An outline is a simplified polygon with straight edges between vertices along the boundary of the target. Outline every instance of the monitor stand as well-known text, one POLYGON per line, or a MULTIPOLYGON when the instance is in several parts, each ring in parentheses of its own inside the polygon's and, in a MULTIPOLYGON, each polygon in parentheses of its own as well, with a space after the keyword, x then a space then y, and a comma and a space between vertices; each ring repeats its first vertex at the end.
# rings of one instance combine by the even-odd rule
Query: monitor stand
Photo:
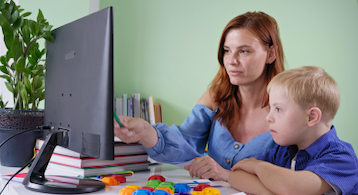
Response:
POLYGON ((45 172, 53 152, 59 140, 61 141, 66 139, 67 132, 63 130, 57 131, 51 131, 47 136, 45 141, 30 168, 23 181, 23 183, 27 189, 34 191, 47 193, 62 194, 75 194, 92 192, 104 189, 105 185, 104 183, 98 180, 92 179, 74 177, 58 176, 45 176, 45 172))

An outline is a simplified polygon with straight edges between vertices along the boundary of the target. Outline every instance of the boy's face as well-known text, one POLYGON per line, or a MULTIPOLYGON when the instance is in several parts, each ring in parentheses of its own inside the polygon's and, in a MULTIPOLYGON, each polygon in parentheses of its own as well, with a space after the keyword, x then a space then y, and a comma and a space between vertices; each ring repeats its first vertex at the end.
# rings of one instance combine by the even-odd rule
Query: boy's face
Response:
POLYGON ((271 88, 269 95, 269 99, 270 111, 266 118, 269 123, 270 132, 273 137, 274 141, 278 144, 283 146, 292 145, 297 145, 300 149, 300 145, 305 145, 305 136, 307 136, 306 131, 307 133, 308 110, 304 110, 297 104, 290 99, 286 94, 284 90, 276 88, 271 88))

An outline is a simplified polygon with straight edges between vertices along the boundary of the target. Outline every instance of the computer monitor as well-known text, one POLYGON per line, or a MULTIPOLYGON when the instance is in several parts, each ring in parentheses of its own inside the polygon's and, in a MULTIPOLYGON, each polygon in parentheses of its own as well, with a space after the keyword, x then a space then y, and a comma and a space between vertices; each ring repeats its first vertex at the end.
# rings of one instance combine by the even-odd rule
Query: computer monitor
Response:
POLYGON ((46 62, 45 95, 45 118, 44 125, 52 127, 42 147, 35 159, 23 181, 26 188, 34 191, 50 193, 85 193, 100 190, 106 186, 103 182, 93 179, 62 177, 51 177, 44 174, 55 146, 59 145, 94 158, 114 160, 113 104, 113 8, 109 7, 62 26, 52 31, 53 37, 53 43, 46 42, 47 53, 46 62))

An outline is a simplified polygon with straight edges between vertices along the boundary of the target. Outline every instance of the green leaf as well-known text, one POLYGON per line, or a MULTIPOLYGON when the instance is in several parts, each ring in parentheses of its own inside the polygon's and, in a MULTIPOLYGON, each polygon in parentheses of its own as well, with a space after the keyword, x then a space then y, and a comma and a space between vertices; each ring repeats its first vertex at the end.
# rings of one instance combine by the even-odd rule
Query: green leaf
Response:
POLYGON ((0 26, 3 26, 5 22, 6 24, 7 22, 7 21, 5 17, 4 18, 3 14, 0 14, 0 26))
POLYGON ((10 22, 8 23, 12 24, 18 19, 19 15, 19 13, 17 9, 12 13, 10 22))
POLYGON ((27 77, 23 77, 23 79, 27 93, 30 94, 34 93, 33 92, 32 86, 28 78, 27 77))
POLYGON ((22 69, 22 71, 23 72, 28 75, 32 75, 32 73, 31 68, 26 68, 22 69))
POLYGON ((8 90, 12 93, 13 93, 13 89, 11 84, 9 82, 5 82, 5 84, 8 90))
POLYGON ((0 1, 0 10, 4 9, 5 5, 5 1, 1 0, 0 1))
POLYGON ((9 71, 8 71, 6 66, 4 65, 2 66, 0 66, 0 71, 7 75, 9 74, 9 71))
POLYGON ((0 77, 6 79, 9 83, 10 81, 10 77, 7 75, 0 75, 0 77))
POLYGON ((5 44, 7 47, 9 53, 7 53, 9 59, 13 58, 15 61, 23 54, 22 45, 21 41, 18 39, 14 37, 10 34, 6 32, 4 35, 5 44))
POLYGON ((7 10, 2 10, 2 14, 9 23, 10 23, 11 19, 11 15, 9 11, 7 10))
POLYGON ((40 45, 36 42, 33 42, 29 47, 27 53, 27 55, 32 55, 38 50, 39 46, 40 45))
POLYGON ((0 59, 1 64, 5 65, 9 65, 6 63, 9 61, 7 61, 5 56, 1 56, 0 59))
POLYGON ((41 87, 42 85, 42 78, 41 80, 40 76, 35 76, 33 80, 33 81, 35 85, 35 90, 41 87))
POLYGON ((23 41, 24 41, 26 45, 30 42, 31 38, 30 37, 30 29, 28 25, 26 25, 28 24, 24 25, 22 29, 22 33, 23 41))
POLYGON ((3 32, 4 37, 4 41, 5 45, 9 52, 10 48, 11 49, 13 41, 14 41, 14 35, 12 29, 13 28, 8 25, 9 24, 4 24, 2 27, 4 34, 3 32))
POLYGON ((39 8, 39 10, 37 18, 37 22, 40 23, 44 21, 45 20, 43 14, 41 10, 39 8))
POLYGON ((49 32, 45 32, 42 36, 45 40, 51 43, 53 43, 53 37, 51 33, 49 32))
POLYGON ((21 57, 18 61, 16 65, 16 71, 17 73, 21 73, 25 66, 25 58, 21 57))
POLYGON ((23 14, 22 13, 22 17, 26 17, 32 14, 31 12, 27 12, 23 14))
POLYGON ((33 69, 32 74, 34 74, 34 76, 42 75, 44 72, 45 68, 44 67, 40 65, 41 66, 38 66, 34 71, 33 69))
POLYGON ((24 85, 20 80, 19 83, 19 88, 21 97, 26 105, 27 103, 28 105, 28 95, 24 85))
POLYGON ((35 37, 37 35, 37 31, 38 27, 36 22, 31 20, 27 20, 28 25, 30 30, 31 35, 33 35, 35 37))
POLYGON ((18 9, 16 4, 12 1, 11 0, 8 8, 8 9, 10 13, 10 14, 14 12, 14 11, 18 9))
POLYGON ((13 29, 16 30, 20 28, 23 24, 23 18, 21 17, 19 18, 15 21, 13 25, 13 29))
POLYGON ((42 89, 38 89, 35 94, 35 99, 39 99, 37 100, 40 101, 44 99, 45 99, 45 92, 44 88, 40 88, 42 89))

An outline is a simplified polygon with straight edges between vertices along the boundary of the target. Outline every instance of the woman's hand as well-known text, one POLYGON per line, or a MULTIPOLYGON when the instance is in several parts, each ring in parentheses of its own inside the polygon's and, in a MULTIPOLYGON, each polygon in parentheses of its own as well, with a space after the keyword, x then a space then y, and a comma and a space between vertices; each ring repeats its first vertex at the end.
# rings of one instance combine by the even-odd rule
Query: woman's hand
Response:
POLYGON ((118 117, 124 127, 121 128, 118 123, 114 120, 114 132, 116 136, 124 142, 127 143, 131 143, 140 141, 143 146, 147 148, 151 148, 155 146, 158 140, 157 133, 157 132, 154 127, 153 127, 146 121, 140 118, 136 118, 125 116, 118 116, 118 117))
POLYGON ((210 156, 206 155, 205 156, 199 157, 194 160, 191 164, 184 167, 185 169, 189 171, 190 175, 193 177, 198 177, 202 179, 208 179, 227 181, 229 175, 231 171, 227 170, 222 167, 213 159, 210 156))

